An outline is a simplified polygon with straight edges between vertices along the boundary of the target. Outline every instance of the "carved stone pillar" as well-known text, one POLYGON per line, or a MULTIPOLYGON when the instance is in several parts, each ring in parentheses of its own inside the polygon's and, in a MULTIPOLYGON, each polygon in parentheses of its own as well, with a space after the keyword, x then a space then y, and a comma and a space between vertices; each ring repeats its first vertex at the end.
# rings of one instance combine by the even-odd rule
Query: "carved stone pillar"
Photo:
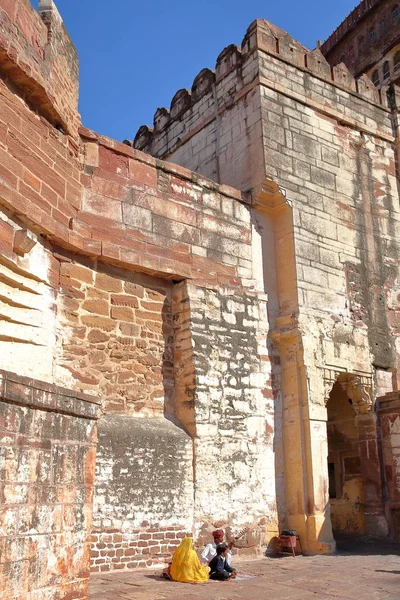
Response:
POLYGON ((310 554, 325 554, 334 552, 335 544, 332 533, 328 492, 326 409, 322 401, 323 388, 321 378, 310 383, 303 357, 302 334, 294 317, 282 317, 277 320, 277 328, 273 333, 274 340, 280 352, 282 369, 283 417, 283 433, 285 468, 286 498, 286 525, 291 529, 295 529, 300 536, 304 550, 310 554))

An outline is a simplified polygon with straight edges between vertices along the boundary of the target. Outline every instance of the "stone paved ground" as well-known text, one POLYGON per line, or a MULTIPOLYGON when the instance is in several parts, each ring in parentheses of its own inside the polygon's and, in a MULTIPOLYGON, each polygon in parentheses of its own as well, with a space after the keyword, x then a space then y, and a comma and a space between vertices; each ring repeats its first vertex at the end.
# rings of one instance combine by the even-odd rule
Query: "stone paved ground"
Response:
POLYGON ((247 599, 256 600, 400 600, 400 547, 396 545, 380 549, 371 545, 330 556, 296 557, 285 556, 276 558, 265 557, 260 559, 235 563, 239 570, 259 576, 246 581, 218 582, 210 582, 202 584, 183 584, 166 581, 159 577, 161 570, 137 570, 93 575, 91 581, 91 593, 90 600, 194 600, 198 599, 227 600, 247 599))

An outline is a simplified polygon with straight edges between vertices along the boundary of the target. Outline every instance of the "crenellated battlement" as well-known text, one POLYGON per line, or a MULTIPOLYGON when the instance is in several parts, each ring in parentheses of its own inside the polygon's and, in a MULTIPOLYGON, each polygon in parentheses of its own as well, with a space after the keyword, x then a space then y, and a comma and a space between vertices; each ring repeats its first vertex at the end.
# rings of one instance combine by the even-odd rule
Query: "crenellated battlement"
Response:
MULTIPOLYGON (((386 95, 378 90, 366 75, 356 80, 344 64, 340 64, 332 68, 319 49, 309 50, 283 30, 264 20, 255 20, 248 28, 240 47, 233 44, 224 48, 217 58, 215 70, 204 69, 194 78, 191 90, 181 89, 174 95, 169 108, 158 108, 154 115, 153 127, 144 125, 139 128, 132 143, 134 147, 162 158, 171 154, 194 132, 234 103, 248 89, 249 85, 264 76, 261 55, 265 53, 273 59, 283 62, 343 90, 368 102, 387 107, 386 95)), ((281 81, 282 86, 288 83, 281 81)))
POLYGON ((75 136, 81 120, 78 112, 79 70, 77 53, 65 28, 61 17, 53 0, 39 0, 38 12, 34 9, 29 0, 0 0, 0 22, 1 26, 0 43, 0 72, 14 89, 21 94, 30 106, 54 125, 75 136))

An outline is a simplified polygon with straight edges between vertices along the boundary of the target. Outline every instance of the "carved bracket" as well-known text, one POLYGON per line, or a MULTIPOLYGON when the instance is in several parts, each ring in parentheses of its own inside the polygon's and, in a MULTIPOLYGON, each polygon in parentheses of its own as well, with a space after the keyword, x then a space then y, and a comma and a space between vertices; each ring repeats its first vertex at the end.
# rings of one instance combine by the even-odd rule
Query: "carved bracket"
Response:
POLYGON ((255 187, 251 192, 252 202, 252 207, 263 212, 276 212, 284 208, 290 208, 291 204, 286 197, 286 191, 282 188, 271 178, 267 177, 261 185, 255 187))
POLYGON ((358 414, 365 414, 371 412, 373 408, 372 378, 361 377, 359 376, 349 375, 339 381, 342 388, 352 401, 352 405, 357 415, 358 414))
POLYGON ((338 382, 351 401, 354 410, 356 414, 367 414, 373 410, 373 389, 372 376, 365 374, 357 374, 338 371, 330 369, 324 369, 324 393, 325 405, 326 407, 334 384, 338 382))

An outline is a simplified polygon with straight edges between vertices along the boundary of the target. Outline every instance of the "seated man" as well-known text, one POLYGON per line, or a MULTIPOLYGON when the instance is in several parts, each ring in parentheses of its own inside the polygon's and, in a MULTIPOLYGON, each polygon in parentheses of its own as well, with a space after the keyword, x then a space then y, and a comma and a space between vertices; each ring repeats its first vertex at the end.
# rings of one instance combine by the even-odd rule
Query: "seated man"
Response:
MULTIPOLYGON (((200 556, 201 562, 204 564, 209 564, 211 560, 215 557, 217 553, 216 550, 217 546, 222 543, 224 538, 224 534, 223 530, 219 529, 212 532, 212 534, 214 541, 207 544, 200 556)), ((231 563, 231 551, 230 549, 232 545, 231 543, 228 547, 226 559, 229 566, 231 563)))
POLYGON ((210 570, 210 579, 217 580, 225 580, 232 579, 236 577, 236 570, 230 566, 227 562, 227 553, 228 549, 225 544, 219 544, 216 549, 216 556, 211 560, 209 564, 210 570))

